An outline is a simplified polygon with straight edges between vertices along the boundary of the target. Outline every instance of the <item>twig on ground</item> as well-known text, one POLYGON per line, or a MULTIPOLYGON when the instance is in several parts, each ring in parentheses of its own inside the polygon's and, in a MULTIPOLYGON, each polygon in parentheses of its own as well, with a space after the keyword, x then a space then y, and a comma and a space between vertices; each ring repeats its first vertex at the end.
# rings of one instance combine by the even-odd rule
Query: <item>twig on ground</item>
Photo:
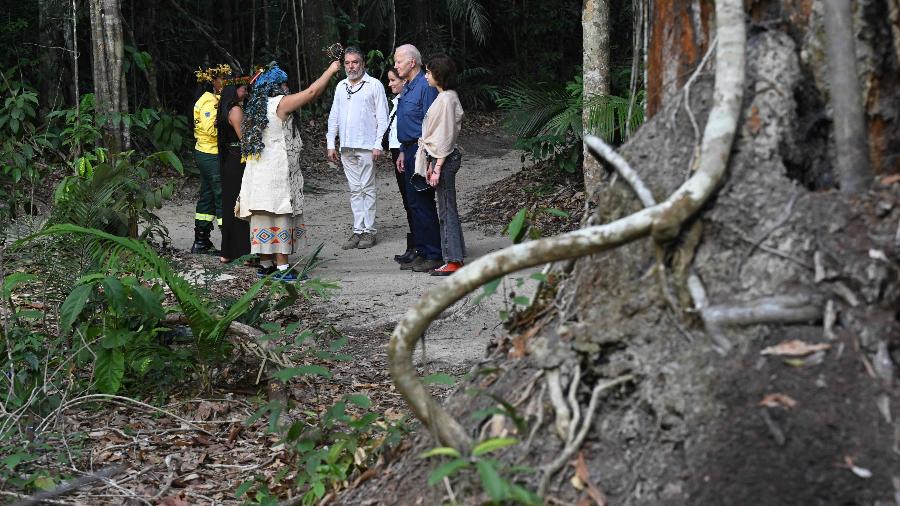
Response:
POLYGON ((571 420, 569 424, 568 436, 565 443, 570 444, 574 438, 576 433, 576 428, 580 420, 581 415, 580 408, 577 398, 577 391, 581 378, 581 371, 580 364, 576 364, 574 369, 573 376, 569 386, 568 401, 572 414, 571 420))
POLYGON ((572 457, 582 443, 593 422, 593 418, 596 411, 600 393, 618 385, 635 380, 632 374, 627 374, 608 381, 602 381, 594 387, 584 421, 575 439, 567 444, 557 458, 542 467, 543 473, 537 493, 540 497, 545 497, 547 486, 552 476, 562 468, 572 457))
POLYGON ((22 499, 12 506, 30 506, 48 502, 52 499, 69 493, 98 481, 104 481, 121 472, 125 467, 117 465, 105 468, 93 473, 83 476, 71 481, 64 483, 52 490, 38 493, 22 499))
POLYGON ((544 412, 544 408, 543 401, 547 386, 546 384, 542 384, 537 400, 538 409, 537 414, 537 418, 531 429, 524 446, 521 455, 520 460, 526 456, 527 456, 534 438, 537 432, 543 424, 544 412))
POLYGON ((449 479, 446 475, 443 479, 443 483, 448 494, 451 504, 456 504, 457 502, 456 497, 450 483, 449 479))
POLYGON ((147 409, 161 413, 171 417, 194 428, 196 430, 208 435, 212 435, 211 433, 191 422, 168 411, 128 397, 106 394, 91 394, 75 398, 61 405, 43 420, 36 430, 36 432, 42 431, 50 421, 55 419, 66 410, 77 405, 92 401, 103 402, 108 402, 137 405, 147 409))
POLYGON ((551 402, 555 412, 555 422, 554 426, 559 437, 564 441, 568 441, 568 435, 571 418, 571 414, 569 408, 562 390, 559 367, 546 371, 545 376, 551 402))

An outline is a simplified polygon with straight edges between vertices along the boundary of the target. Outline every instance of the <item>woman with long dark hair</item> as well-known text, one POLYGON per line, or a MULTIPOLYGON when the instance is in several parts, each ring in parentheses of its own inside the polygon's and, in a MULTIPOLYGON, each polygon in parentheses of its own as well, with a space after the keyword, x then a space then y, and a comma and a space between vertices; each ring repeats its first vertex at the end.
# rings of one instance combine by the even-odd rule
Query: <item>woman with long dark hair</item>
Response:
POLYGON ((243 83, 225 85, 220 97, 216 123, 218 136, 218 153, 221 188, 222 215, 220 261, 226 263, 250 253, 249 223, 235 217, 234 209, 240 190, 245 165, 242 161, 240 142, 244 99, 247 93, 247 85, 243 83))
POLYGON ((300 169, 299 158, 302 142, 293 113, 320 96, 330 80, 341 68, 341 61, 334 61, 321 76, 306 89, 289 95, 286 86, 287 74, 275 64, 254 78, 241 125, 241 150, 247 161, 235 215, 250 222, 251 252, 261 256, 259 275, 274 274, 272 278, 284 281, 296 281, 297 275, 289 267, 288 258, 295 250, 296 243, 305 233, 303 218, 303 177, 300 169))

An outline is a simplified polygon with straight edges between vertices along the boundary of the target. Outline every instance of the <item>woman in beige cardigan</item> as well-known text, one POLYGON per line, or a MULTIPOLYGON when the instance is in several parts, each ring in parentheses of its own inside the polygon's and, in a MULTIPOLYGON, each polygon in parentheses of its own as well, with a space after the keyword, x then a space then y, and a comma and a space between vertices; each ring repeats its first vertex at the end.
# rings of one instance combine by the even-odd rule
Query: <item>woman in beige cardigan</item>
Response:
POLYGON ((416 158, 415 172, 427 179, 429 185, 435 188, 440 228, 441 246, 444 265, 430 272, 434 276, 445 276, 450 275, 462 267, 465 254, 465 245, 460 222, 456 199, 455 179, 461 163, 461 157, 457 144, 463 111, 457 94, 454 90, 457 78, 457 71, 452 59, 446 56, 437 56, 427 63, 425 76, 428 84, 438 90, 439 94, 427 111, 422 128, 422 136, 419 140, 419 152, 416 158))

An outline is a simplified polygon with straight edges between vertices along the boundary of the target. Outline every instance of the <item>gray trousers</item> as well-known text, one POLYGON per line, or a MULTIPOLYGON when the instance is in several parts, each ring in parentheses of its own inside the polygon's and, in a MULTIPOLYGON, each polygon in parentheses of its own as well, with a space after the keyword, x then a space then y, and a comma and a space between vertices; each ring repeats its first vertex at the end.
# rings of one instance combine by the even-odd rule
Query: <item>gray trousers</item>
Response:
POLYGON ((438 184, 436 188, 436 200, 440 229, 442 255, 444 262, 462 262, 466 254, 464 240, 457 206, 455 180, 461 164, 461 156, 458 150, 454 150, 445 160, 442 166, 438 184))

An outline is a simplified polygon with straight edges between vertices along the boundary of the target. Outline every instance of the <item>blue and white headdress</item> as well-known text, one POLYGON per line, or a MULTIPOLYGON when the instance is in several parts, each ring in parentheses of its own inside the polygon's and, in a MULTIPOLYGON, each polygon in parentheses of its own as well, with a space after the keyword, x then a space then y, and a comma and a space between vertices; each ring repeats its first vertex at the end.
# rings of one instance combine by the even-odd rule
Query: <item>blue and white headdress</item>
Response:
POLYGON ((245 109, 244 118, 242 124, 242 131, 241 150, 245 158, 259 157, 265 146, 262 137, 263 132, 268 124, 267 112, 268 98, 286 94, 281 85, 287 81, 288 77, 285 71, 279 68, 277 62, 273 61, 265 68, 258 70, 250 82, 251 88, 245 109))

